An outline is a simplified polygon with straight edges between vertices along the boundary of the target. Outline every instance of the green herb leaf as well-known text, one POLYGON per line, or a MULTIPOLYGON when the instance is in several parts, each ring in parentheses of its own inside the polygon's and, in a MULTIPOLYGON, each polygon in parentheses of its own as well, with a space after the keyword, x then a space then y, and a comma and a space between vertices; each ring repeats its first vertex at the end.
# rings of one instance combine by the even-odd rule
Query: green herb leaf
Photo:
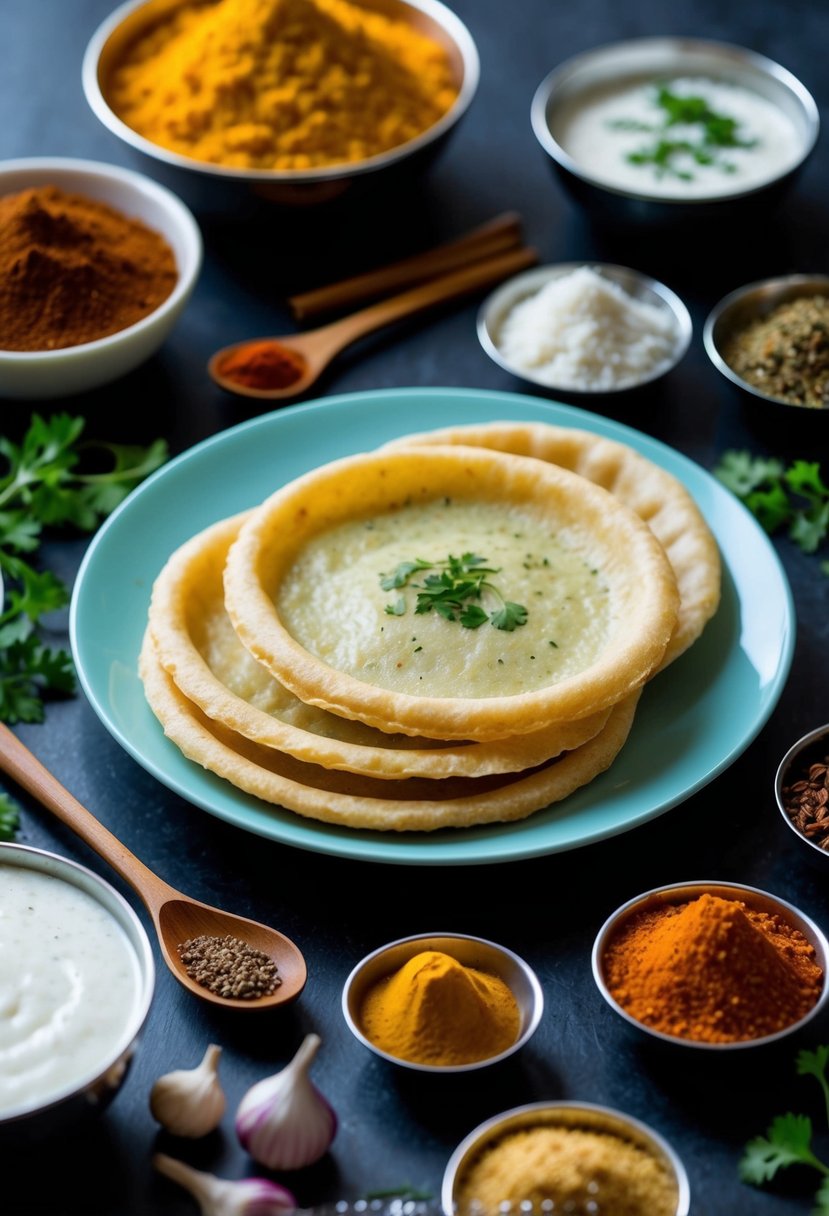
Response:
POLYGON ((773 1178, 779 1169, 798 1163, 821 1166, 811 1151, 812 1123, 807 1116, 788 1113, 774 1118, 766 1137, 757 1137, 746 1145, 743 1156, 739 1164, 739 1175, 742 1180, 758 1186, 773 1178))
POLYGON ((796 460, 786 469, 780 461, 752 457, 746 452, 727 451, 723 455, 713 474, 740 498, 769 534, 785 528, 791 540, 805 553, 816 553, 829 535, 829 489, 822 478, 819 463, 796 460))
POLYGON ((719 463, 714 470, 714 475, 739 498, 744 499, 754 490, 768 482, 774 483, 783 477, 784 466, 779 460, 755 457, 746 451, 729 450, 723 453, 719 463))
MULTIPOLYGON (((425 575, 422 582, 410 584, 417 592, 414 613, 421 615, 434 611, 444 619, 474 629, 489 620, 494 627, 511 631, 527 622, 527 610, 522 606, 505 600, 486 576, 499 573, 499 569, 486 565, 486 558, 468 551, 459 557, 450 554, 446 559, 434 562, 416 559, 399 563, 393 572, 380 574, 380 585, 385 590, 408 586, 413 575, 428 569, 436 572, 425 575), (494 597, 499 605, 489 613, 480 602, 486 596, 494 597)), ((386 605, 385 611, 391 615, 402 615, 405 611, 405 598, 401 597, 392 605, 386 605)))
POLYGON ((815 1196, 815 1206, 812 1210, 811 1216, 829 1216, 829 1178, 825 1178, 815 1196))
POLYGON ((20 821, 20 806, 11 796, 0 790, 0 842, 11 842, 15 840, 18 832, 20 821))
POLYGON ((796 1069, 799 1076, 811 1075, 815 1077, 821 1087, 824 1097, 827 1114, 827 1123, 829 1123, 829 1082, 826 1075, 827 1066, 829 1062, 829 1046, 821 1045, 816 1048, 814 1052, 806 1050, 800 1050, 796 1060, 796 1069))

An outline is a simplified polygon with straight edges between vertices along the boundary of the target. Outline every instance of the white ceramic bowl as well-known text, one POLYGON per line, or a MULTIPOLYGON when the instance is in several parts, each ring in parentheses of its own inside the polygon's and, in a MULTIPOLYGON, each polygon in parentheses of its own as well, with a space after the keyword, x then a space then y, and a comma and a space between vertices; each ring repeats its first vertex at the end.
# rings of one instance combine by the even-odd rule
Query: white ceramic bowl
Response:
MULTIPOLYGON (((677 1202, 673 1216, 688 1216, 690 1205, 690 1188, 687 1174, 681 1161, 669 1144, 655 1131, 640 1121, 615 1109, 587 1102, 565 1101, 542 1101, 515 1108, 495 1116, 479 1125, 456 1148, 445 1169, 441 1192, 441 1206, 445 1216, 456 1216, 458 1190, 467 1166, 483 1149, 508 1133, 539 1126, 553 1126, 586 1130, 616 1135, 649 1153, 661 1162, 676 1184, 677 1202)), ((546 1212, 546 1207, 536 1208, 530 1203, 527 1209, 532 1213, 546 1212)), ((521 1204, 512 1209, 519 1214, 524 1210, 521 1204)))
POLYGON ((117 1043, 102 1054, 94 1068, 40 1102, 30 1102, 0 1113, 0 1145, 38 1141, 76 1126, 78 1121, 104 1110, 124 1082, 148 1014, 153 994, 155 973, 152 949, 147 935, 135 912, 114 887, 87 868, 71 860, 49 852, 22 845, 3 843, 0 847, 0 865, 18 866, 53 877, 78 888, 100 904, 120 926, 135 957, 139 976, 137 992, 117 1043))
POLYGON ((756 888, 736 883, 699 880, 672 884, 650 890, 627 901, 608 917, 596 937, 592 952, 592 969, 595 982, 603 998, 627 1024, 643 1035, 688 1049, 718 1053, 738 1051, 772 1044, 797 1032, 819 1015, 829 1000, 829 942, 820 928, 795 906, 775 895, 756 888), (675 1036, 656 1030, 633 1017, 611 994, 605 979, 604 959, 607 945, 616 932, 633 916, 644 910, 682 904, 699 897, 706 893, 727 900, 740 900, 752 909, 780 917, 800 931, 815 949, 815 960, 823 972, 823 986, 818 1000, 804 1017, 773 1034, 746 1040, 712 1043, 675 1036))
POLYGON ((184 308, 195 286, 202 260, 202 238, 193 215, 171 191, 136 172, 105 163, 65 158, 29 158, 0 162, 0 197, 13 194, 28 188, 49 185, 105 203, 160 233, 173 249, 179 278, 171 294, 156 310, 124 330, 81 345, 46 351, 0 351, 0 397, 47 399, 87 391, 123 376, 154 354, 168 336, 184 308))
POLYGON ((644 386, 662 377, 675 367, 687 352, 692 337, 692 322, 685 304, 670 288, 642 273, 630 268, 607 263, 591 263, 571 262, 536 267, 518 274, 496 288, 483 302, 478 313, 477 330, 480 343, 487 354, 501 367, 524 380, 559 394, 574 398, 587 398, 605 394, 624 393, 644 386), (501 346, 500 334, 507 316, 516 305, 536 294, 551 281, 564 276, 587 265, 636 300, 654 306, 669 319, 674 333, 673 349, 669 358, 634 381, 604 387, 582 388, 551 382, 533 371, 516 365, 505 356, 501 346))
POLYGON ((543 1012, 543 995, 537 976, 525 961, 508 949, 483 938, 451 933, 415 935, 394 941, 370 953, 355 966, 345 982, 342 997, 342 1008, 347 1025, 358 1040, 376 1055, 393 1064, 417 1071, 435 1073, 453 1073, 473 1071, 504 1060, 523 1047, 537 1028, 543 1012), (439 951, 452 957, 465 966, 483 970, 502 979, 511 990, 518 1004, 520 1016, 519 1033, 514 1043, 501 1053, 482 1060, 460 1065, 430 1065, 411 1062, 383 1051, 364 1034, 360 1024, 360 1010, 365 993, 372 984, 396 971, 417 954, 429 950, 439 951))
POLYGON ((651 229, 707 221, 718 222, 765 213, 770 202, 776 202, 793 182, 815 147, 820 124, 816 102, 802 83, 784 67, 751 50, 721 42, 691 38, 658 36, 619 41, 580 53, 555 67, 539 84, 530 107, 533 132, 565 190, 596 220, 613 225, 644 225, 651 229), (566 108, 598 88, 628 82, 683 77, 702 77, 743 86, 775 104, 793 123, 798 152, 791 165, 752 187, 690 197, 665 197, 642 186, 640 190, 608 183, 587 169, 566 150, 560 128, 566 108))
POLYGON ((108 79, 126 44, 136 38, 157 13, 175 7, 179 0, 127 0, 106 18, 89 42, 83 61, 82 79, 85 96, 96 117, 119 139, 143 156, 153 158, 153 171, 201 210, 238 210, 242 198, 252 195, 275 206, 302 208, 336 202, 349 195, 408 178, 426 166, 445 144, 469 106, 477 90, 480 73, 479 55, 471 33, 454 12, 438 0, 372 0, 372 9, 401 18, 439 43, 448 53, 459 91, 453 105, 433 126, 407 142, 378 155, 353 163, 287 171, 230 167, 186 157, 145 138, 120 119, 107 100, 108 79))

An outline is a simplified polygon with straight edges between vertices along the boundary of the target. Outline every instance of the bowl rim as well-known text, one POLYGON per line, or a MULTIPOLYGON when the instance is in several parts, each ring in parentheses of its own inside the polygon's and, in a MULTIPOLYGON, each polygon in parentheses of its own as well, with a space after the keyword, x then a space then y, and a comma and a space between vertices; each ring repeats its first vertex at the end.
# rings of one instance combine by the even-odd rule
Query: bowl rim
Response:
POLYGON ((715 1052, 730 1052, 754 1048, 777 1042, 801 1029, 820 1013, 829 1001, 829 940, 817 924, 797 907, 778 895, 743 883, 713 879, 698 879, 670 883, 645 891, 627 900, 608 916, 596 935, 591 953, 591 966, 594 980, 600 993, 611 1008, 636 1030, 664 1042, 692 1050, 715 1052), (805 928, 816 943, 823 971, 823 984, 817 1001, 802 1018, 774 1033, 756 1038, 731 1042, 711 1043, 673 1035, 655 1029, 636 1019, 615 1000, 605 983, 602 967, 602 958, 608 938, 622 917, 650 899, 663 895, 688 893, 689 897, 709 893, 712 889, 757 896, 787 913, 791 923, 801 931, 805 928))
POLYGON ((589 1101, 548 1099, 524 1104, 499 1113, 485 1120, 467 1134, 454 1150, 448 1161, 442 1178, 440 1200, 444 1216, 455 1216, 454 1193, 459 1168, 467 1155, 479 1141, 484 1142, 489 1138, 489 1134, 504 1123, 547 1111, 586 1112, 591 1115, 609 1117, 610 1121, 628 1125, 644 1139, 656 1145, 673 1171, 677 1187, 677 1204, 673 1216, 688 1216, 690 1205, 690 1184, 685 1166, 675 1149, 663 1136, 647 1123, 619 1109, 589 1101))
MULTIPOLYGON (((18 158, 0 161, 0 198, 6 194, 4 183, 7 174, 48 174, 85 177, 91 182, 96 179, 115 182, 158 203, 170 218, 172 226, 180 232, 188 252, 186 264, 177 267, 178 276, 172 291, 154 310, 127 327, 85 343, 39 351, 20 351, 0 349, 0 361, 9 365, 51 361, 90 355, 115 345, 151 325, 159 323, 183 304, 193 289, 203 261, 203 241, 200 229, 194 215, 181 199, 171 190, 138 171, 106 162, 80 158, 52 156, 18 158)), ((169 238, 155 226, 154 230, 170 244, 169 238)))
POLYGON ((57 878, 85 892, 118 922, 136 959, 139 976, 138 991, 124 1031, 107 1054, 104 1062, 71 1083, 67 1084, 46 1100, 0 1111, 0 1130, 52 1110, 74 1096, 82 1093, 102 1079, 139 1038, 149 1013, 155 990, 155 963, 149 936, 134 909, 113 885, 90 868, 53 851, 13 842, 0 842, 0 865, 9 864, 57 878), (104 893, 106 900, 117 908, 117 912, 98 895, 104 893), (27 864, 26 857, 34 860, 36 864, 27 864), (133 935, 128 936, 127 924, 133 935))
MULTIPOLYGON (((829 274, 817 273, 812 274, 802 273, 774 276, 750 282, 730 291, 715 304, 708 314, 703 325, 702 338, 704 348, 710 361, 718 371, 735 385, 760 401, 775 405, 806 411, 810 414, 822 414, 823 409, 796 402, 761 390, 739 376, 721 354, 716 337, 717 326, 730 309, 738 305, 753 293, 765 289, 779 289, 783 292, 774 304, 782 304, 803 294, 796 288, 814 286, 822 286, 829 297, 829 274), (792 295, 786 294, 791 287, 792 295)), ((758 313, 748 322, 759 319, 762 314, 758 313)))
POLYGON ((394 0, 398 5, 419 11, 436 22, 450 38, 462 59, 463 73, 458 94, 450 108, 431 126, 405 143, 359 162, 345 162, 303 170, 247 169, 208 162, 185 156, 152 141, 141 135, 121 119, 110 106, 102 90, 99 78, 99 62, 107 42, 124 20, 153 0, 124 0, 94 31, 88 43, 82 60, 81 81, 86 100, 95 115, 103 125, 127 144, 150 157, 180 169, 201 173, 227 181, 242 181, 263 185, 309 185, 328 182, 344 177, 361 176, 392 165, 432 143, 457 123, 469 107, 477 91, 480 78, 480 58, 475 41, 469 29, 456 13, 439 0, 394 0))
POLYGON ((789 767, 798 755, 823 738, 829 743, 829 722, 801 736, 786 752, 778 765, 774 782, 775 801, 784 821, 801 843, 806 845, 824 858, 829 857, 829 851, 822 848, 798 829, 786 811, 782 800, 782 788, 785 775, 789 767))
POLYGON ((693 335, 693 323, 688 309, 681 297, 663 282, 637 269, 619 264, 594 260, 583 260, 543 264, 518 273, 495 288, 479 305, 476 326, 479 343, 494 362, 513 375, 551 391, 586 399, 609 395, 624 394, 641 388, 663 377, 675 368, 687 354, 693 335), (515 295, 515 304, 535 293, 529 289, 525 297, 519 294, 522 284, 540 291, 546 283, 583 267, 593 269, 624 290, 622 278, 632 279, 658 297, 672 319, 675 331, 675 346, 670 359, 639 379, 621 384, 598 388, 570 387, 552 383, 539 377, 529 370, 521 369, 505 358, 495 340, 491 327, 492 315, 515 295))
POLYGON ((697 38, 678 35, 654 35, 620 40, 603 44, 578 53, 556 65, 539 83, 531 102, 530 121, 534 135, 544 151, 559 165, 584 183, 621 198, 670 208, 702 207, 726 203, 760 194, 798 170, 813 152, 820 132, 820 112, 813 95, 791 71, 771 58, 749 48, 722 40, 697 38), (699 53, 708 52, 715 58, 724 56, 742 61, 745 67, 780 83, 801 105, 808 129, 799 157, 793 164, 752 187, 727 193, 687 196, 664 196, 613 185, 600 180, 585 170, 555 139, 547 121, 547 109, 552 91, 561 78, 598 58, 621 48, 656 47, 660 44, 692 50, 699 53))
POLYGON ((436 931, 413 934, 383 944, 361 958, 352 968, 343 985, 341 1000, 342 1013, 347 1025, 356 1039, 376 1055, 392 1064, 415 1071, 440 1074, 471 1072, 497 1063, 507 1058, 522 1048, 536 1031, 544 1011, 544 997, 542 988, 534 969, 519 955, 507 947, 478 935, 436 931), (498 1054, 479 1061, 457 1065, 428 1065, 407 1060, 384 1051, 365 1035, 352 1015, 349 1006, 350 996, 355 982, 366 966, 394 949, 436 939, 463 941, 485 947, 507 958, 525 977, 532 995, 531 1012, 524 1030, 515 1042, 498 1054))

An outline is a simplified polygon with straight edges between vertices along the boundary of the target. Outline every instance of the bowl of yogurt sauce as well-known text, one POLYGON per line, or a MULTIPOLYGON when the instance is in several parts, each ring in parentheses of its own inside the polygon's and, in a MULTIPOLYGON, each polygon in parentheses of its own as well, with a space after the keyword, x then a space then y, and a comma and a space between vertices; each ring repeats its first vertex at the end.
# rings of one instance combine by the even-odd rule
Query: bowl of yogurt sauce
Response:
POLYGON ((0 849, 0 1143, 28 1141, 59 1133, 88 1115, 104 1109, 124 1081, 150 1007, 154 985, 154 963, 149 939, 133 909, 113 887, 84 866, 52 853, 18 844, 1 844, 0 849))
POLYGON ((634 221, 656 224, 740 215, 767 207, 789 187, 813 150, 820 129, 817 105, 805 86, 785 68, 760 54, 731 44, 677 37, 651 37, 619 42, 584 52, 555 67, 538 86, 531 107, 531 122, 537 139, 566 190, 599 220, 616 224, 634 221))

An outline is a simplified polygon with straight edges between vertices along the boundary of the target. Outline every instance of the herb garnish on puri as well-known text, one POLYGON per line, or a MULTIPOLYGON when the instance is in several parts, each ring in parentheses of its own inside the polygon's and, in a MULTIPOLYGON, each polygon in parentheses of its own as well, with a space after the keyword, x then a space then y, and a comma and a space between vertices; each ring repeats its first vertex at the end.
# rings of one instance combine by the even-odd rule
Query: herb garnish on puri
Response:
MULTIPOLYGON (((526 623, 528 614, 524 606, 505 599, 487 576, 499 573, 501 568, 487 567, 485 558, 473 553, 464 553, 460 558, 450 555, 444 560, 434 561, 417 558, 399 563, 391 574, 380 574, 382 590, 394 590, 410 585, 418 591, 414 612, 422 615, 434 610, 447 621, 457 621, 466 628, 477 628, 488 620, 495 628, 511 632, 526 623), (426 575, 422 583, 410 583, 412 576, 424 570, 437 570, 441 572, 426 575), (487 595, 496 601, 497 607, 490 611, 485 610, 479 602, 487 595)), ((384 608, 387 614, 401 617, 406 611, 406 598, 402 595, 384 608)))

